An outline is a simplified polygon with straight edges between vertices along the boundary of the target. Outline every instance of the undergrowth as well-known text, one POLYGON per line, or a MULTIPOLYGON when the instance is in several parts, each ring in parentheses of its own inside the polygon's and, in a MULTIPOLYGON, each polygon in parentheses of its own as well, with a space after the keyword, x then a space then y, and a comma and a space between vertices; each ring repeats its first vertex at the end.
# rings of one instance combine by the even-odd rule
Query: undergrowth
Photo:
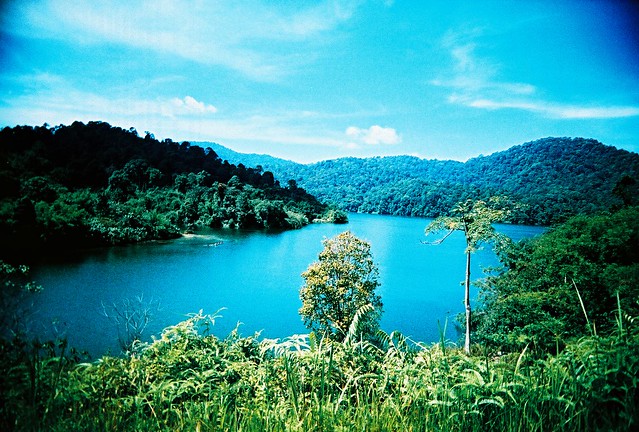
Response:
POLYGON ((341 343, 306 335, 295 335, 283 340, 260 339, 258 335, 243 337, 235 330, 222 340, 210 333, 214 317, 199 313, 165 330, 155 342, 136 346, 126 357, 104 357, 95 362, 83 363, 63 345, 13 345, 5 342, 2 347, 2 404, 0 422, 1 430, 42 430, 63 431, 138 430, 339 431, 350 430, 383 431, 464 431, 483 430, 534 431, 631 430, 638 427, 639 401, 639 340, 636 321, 619 315, 617 332, 606 337, 592 335, 571 343, 556 356, 543 356, 527 351, 497 356, 478 351, 469 357, 451 343, 417 344, 397 333, 381 333, 375 343, 356 339, 352 333, 341 343))

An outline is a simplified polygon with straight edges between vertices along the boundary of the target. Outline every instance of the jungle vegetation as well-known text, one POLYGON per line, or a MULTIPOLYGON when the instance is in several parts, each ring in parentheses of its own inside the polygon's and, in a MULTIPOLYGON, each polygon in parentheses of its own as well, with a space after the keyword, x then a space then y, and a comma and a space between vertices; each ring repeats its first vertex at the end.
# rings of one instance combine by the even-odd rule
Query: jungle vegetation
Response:
MULTIPOLYGON (((123 353, 90 360, 63 339, 51 341, 34 340, 25 330, 29 311, 20 309, 43 288, 29 279, 27 267, 0 260, 0 430, 61 431, 139 430, 254 431, 436 430, 457 431, 624 431, 637 429, 639 420, 639 217, 636 155, 620 152, 590 140, 549 139, 462 164, 448 161, 431 164, 432 175, 402 177, 400 169, 372 177, 361 165, 389 162, 385 159, 327 161, 342 168, 325 178, 329 197, 348 210, 440 216, 426 231, 464 230, 468 255, 482 243, 494 240, 492 231, 480 221, 507 215, 514 221, 556 224, 542 236, 516 243, 502 241, 496 250, 501 264, 480 281, 481 299, 467 325, 473 337, 468 348, 444 338, 430 345, 378 329, 383 300, 376 293, 378 272, 368 244, 347 232, 325 242, 317 261, 304 272, 300 314, 311 332, 275 340, 240 333, 239 328, 224 336, 215 333, 216 314, 195 313, 147 341, 123 338, 123 353), (523 189, 502 206, 515 212, 486 207, 498 193, 523 189), (591 189, 586 197, 579 184, 591 189)), ((186 143, 178 143, 96 122, 55 127, 17 127, 0 130, 0 234, 3 256, 14 260, 32 250, 116 244, 171 237, 200 226, 287 229, 317 220, 345 221, 343 211, 323 205, 298 185, 308 186, 295 176, 282 188, 271 172, 223 162, 214 151, 186 143)), ((420 160, 395 158, 393 163, 410 162, 419 174, 420 160)))
POLYGON ((179 143, 166 139, 160 142, 149 132, 142 138, 134 129, 126 130, 101 122, 75 123, 68 126, 42 127, 18 126, 0 130, 0 256, 6 259, 33 254, 36 250, 111 245, 174 237, 185 231, 201 227, 220 227, 262 229, 283 229, 298 228, 315 220, 346 222, 346 213, 323 204, 291 180, 283 187, 270 172, 222 161, 214 151, 185 142, 179 143))
MULTIPOLYGON (((547 431, 624 431, 637 429, 639 418, 639 208, 630 206, 614 211, 576 217, 534 239, 506 244, 498 250, 502 265, 483 280, 481 288, 485 300, 473 319, 474 340, 469 353, 444 338, 434 345, 413 341, 396 332, 366 331, 365 315, 375 311, 371 304, 358 308, 342 337, 322 336, 326 329, 342 325, 339 321, 325 321, 311 333, 274 340, 261 338, 259 334, 244 336, 237 329, 222 338, 215 335, 216 315, 197 314, 166 329, 151 342, 133 344, 127 353, 88 362, 62 340, 49 342, 32 341, 18 331, 2 331, 0 373, 0 427, 4 430, 143 430, 342 431, 346 430, 547 431)), ((24 268, 1 267, 3 287, 11 291, 32 289, 24 268)), ((326 243, 324 253, 341 244, 350 244, 365 263, 372 259, 365 246, 346 233, 326 243)), ((355 266, 336 267, 349 280, 376 280, 374 263, 363 272, 355 266)), ((332 260, 328 257, 308 266, 306 282, 324 279, 316 267, 332 260)))
POLYGON ((349 212, 406 216, 436 217, 449 216, 456 203, 468 200, 488 200, 492 196, 506 196, 520 206, 509 214, 507 222, 548 226, 562 222, 573 216, 593 214, 626 204, 639 203, 639 155, 585 138, 550 137, 515 146, 507 150, 461 162, 449 160, 429 160, 411 156, 400 156, 365 158, 343 158, 304 165, 264 155, 240 154, 213 143, 209 143, 222 157, 234 162, 261 166, 273 172, 276 178, 295 179, 298 184, 323 201, 332 203, 349 212))

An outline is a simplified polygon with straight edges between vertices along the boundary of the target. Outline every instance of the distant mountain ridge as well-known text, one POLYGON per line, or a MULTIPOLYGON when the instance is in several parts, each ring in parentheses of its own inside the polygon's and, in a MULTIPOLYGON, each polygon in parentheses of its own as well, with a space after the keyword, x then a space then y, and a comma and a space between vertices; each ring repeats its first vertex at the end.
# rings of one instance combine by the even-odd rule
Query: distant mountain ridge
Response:
POLYGON ((226 160, 230 163, 238 164, 240 163, 247 167, 253 167, 262 166, 264 171, 271 171, 283 184, 290 178, 280 178, 278 174, 289 171, 296 171, 290 167, 303 166, 303 165, 292 161, 279 158, 266 154, 259 154, 239 153, 217 143, 211 142, 191 142, 205 148, 211 148, 222 160, 226 160), (236 163, 231 161, 237 161, 236 163))
POLYGON ((290 179, 322 200, 335 203, 345 210, 354 212, 433 217, 446 213, 456 202, 467 199, 484 199, 491 195, 506 195, 523 207, 512 215, 512 222, 546 225, 562 221, 573 214, 587 214, 623 205, 624 201, 636 204, 639 198, 639 154, 605 145, 594 139, 549 137, 515 146, 507 150, 470 159, 466 162, 430 160, 409 156, 397 156, 366 158, 343 158, 308 164, 301 164, 265 155, 238 153, 219 145, 208 143, 220 157, 234 164, 242 163, 246 166, 260 166, 266 171, 271 171, 277 179, 283 183, 290 179))

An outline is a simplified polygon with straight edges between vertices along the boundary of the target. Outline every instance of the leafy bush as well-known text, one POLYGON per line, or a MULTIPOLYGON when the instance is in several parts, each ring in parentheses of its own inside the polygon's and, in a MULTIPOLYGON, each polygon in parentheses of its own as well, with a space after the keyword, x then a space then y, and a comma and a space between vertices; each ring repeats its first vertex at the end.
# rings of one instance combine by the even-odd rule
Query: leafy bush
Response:
POLYGON ((639 314, 639 309, 635 301, 639 295, 639 207, 628 207, 615 212, 591 216, 579 216, 541 236, 512 246, 501 255, 505 267, 498 274, 488 277, 482 284, 484 300, 478 331, 479 340, 497 349, 519 351, 529 344, 542 351, 553 350, 563 345, 571 338, 594 334, 606 334, 616 328, 616 316, 610 313, 617 308, 617 298, 621 300, 621 308, 631 314, 639 314))

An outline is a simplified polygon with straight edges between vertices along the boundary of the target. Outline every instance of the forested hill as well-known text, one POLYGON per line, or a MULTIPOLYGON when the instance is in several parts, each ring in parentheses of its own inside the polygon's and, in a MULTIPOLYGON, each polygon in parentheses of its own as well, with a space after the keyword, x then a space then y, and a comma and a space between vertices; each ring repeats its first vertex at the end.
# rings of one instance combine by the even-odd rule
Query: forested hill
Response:
POLYGON ((345 210, 355 212, 434 217, 444 214, 457 202, 469 198, 479 199, 498 194, 505 195, 523 206, 512 217, 512 222, 547 225, 562 221, 575 214, 587 214, 639 201, 639 155, 602 144, 594 139, 574 138, 546 138, 513 147, 505 151, 471 159, 466 162, 427 160, 409 156, 381 157, 363 159, 345 158, 305 165, 258 155, 245 155, 221 149, 217 150, 221 157, 233 162, 247 161, 272 171, 277 178, 290 178, 322 200, 333 202, 345 210))
POLYGON ((344 214, 330 209, 293 182, 283 188, 271 173, 222 161, 212 149, 166 139, 160 142, 149 133, 140 138, 135 130, 125 130, 102 122, 74 123, 69 126, 43 127, 17 126, 0 130, 0 257, 21 252, 31 253, 43 248, 115 244, 172 237, 197 226, 284 229, 302 226, 315 219, 338 219, 344 214))
POLYGON ((193 144, 212 149, 222 160, 237 164, 241 163, 246 166, 255 167, 262 167, 263 170, 273 172, 280 181, 285 182, 296 177, 292 176, 287 177, 287 173, 291 173, 296 174, 306 166, 289 160, 279 158, 266 154, 257 154, 241 153, 234 151, 229 148, 214 142, 200 142, 194 141, 193 144))

